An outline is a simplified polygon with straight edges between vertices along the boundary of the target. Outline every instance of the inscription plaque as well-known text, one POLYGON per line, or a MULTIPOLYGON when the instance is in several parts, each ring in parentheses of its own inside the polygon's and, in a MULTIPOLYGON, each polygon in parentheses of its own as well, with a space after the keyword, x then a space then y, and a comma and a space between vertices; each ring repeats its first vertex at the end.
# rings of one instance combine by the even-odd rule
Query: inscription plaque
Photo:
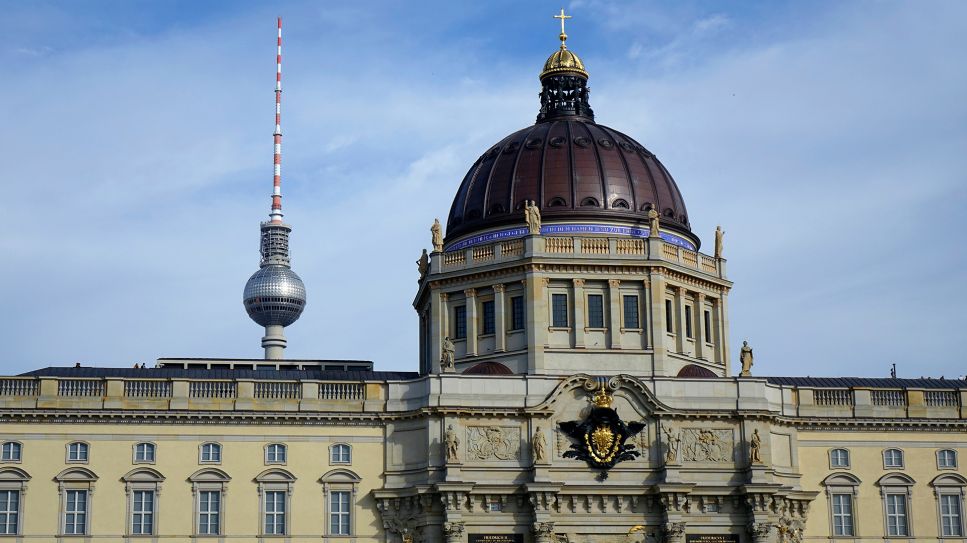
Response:
POLYGON ((688 534, 686 537, 686 543, 739 543, 739 536, 736 534, 688 534))
POLYGON ((469 543, 524 543, 523 534, 468 534, 469 543))

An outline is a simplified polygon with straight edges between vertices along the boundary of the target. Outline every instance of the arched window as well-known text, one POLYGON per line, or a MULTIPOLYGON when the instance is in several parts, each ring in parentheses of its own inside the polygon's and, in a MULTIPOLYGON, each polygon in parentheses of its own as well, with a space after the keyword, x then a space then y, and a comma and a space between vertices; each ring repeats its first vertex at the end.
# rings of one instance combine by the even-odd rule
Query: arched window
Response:
POLYGON ((883 451, 883 465, 885 469, 892 468, 898 468, 902 469, 904 466, 903 450, 892 448, 883 451))
POLYGON ((60 490, 61 518, 59 534, 68 536, 89 535, 89 529, 93 512, 93 504, 92 497, 98 477, 88 469, 80 467, 72 467, 61 472, 55 478, 60 490))
POLYGON ((942 449, 937 451, 937 465, 938 469, 955 469, 958 467, 957 458, 957 451, 950 449, 942 449))
POLYGON ((14 462, 19 463, 22 459, 22 444, 18 442, 8 441, 9 442, 4 442, 0 448, 0 461, 5 462, 14 462))
POLYGON ((351 447, 347 444, 340 443, 332 445, 330 449, 330 464, 351 464, 351 447))
POLYGON ((128 497, 127 504, 127 526, 129 536, 155 535, 157 530, 157 516, 159 508, 159 497, 162 484, 165 479, 160 473, 153 469, 147 468, 138 468, 125 474, 122 478, 125 484, 125 490, 128 497))
POLYGON ((280 443, 267 444, 265 448, 265 464, 285 464, 287 461, 287 450, 285 445, 280 443))
POLYGON ((135 464, 142 463, 154 463, 156 459, 156 447, 153 443, 143 442, 134 445, 133 452, 133 461, 135 464))
POLYGON ((222 448, 220 444, 211 442, 207 443, 203 443, 199 448, 199 463, 206 464, 217 464, 221 463, 222 457, 222 448))
POLYGON ((912 515, 910 514, 912 489, 915 483, 913 479, 903 473, 893 473, 882 476, 876 483, 880 488, 880 492, 883 499, 883 505, 885 525, 885 532, 888 537, 913 537, 912 515))
POLYGON ((189 477, 192 487, 192 493, 194 497, 194 534, 198 536, 206 536, 221 535, 223 531, 223 522, 225 510, 225 503, 224 496, 227 485, 231 479, 225 472, 212 468, 206 468, 196 472, 189 477))
POLYGON ((829 459, 830 467, 834 469, 837 468, 850 468, 850 457, 848 449, 838 448, 835 449, 831 449, 829 453, 829 459))
POLYGON ((855 513, 855 503, 860 483, 859 479, 849 473, 836 473, 827 477, 822 483, 825 488, 829 505, 829 514, 831 521, 830 531, 832 537, 854 537, 856 524, 855 513))
POLYGON ((930 484, 934 489, 935 496, 937 500, 938 513, 940 522, 940 537, 963 537, 965 533, 964 518, 964 498, 967 487, 967 479, 957 473, 945 473, 936 477, 930 484))
POLYGON ((89 460, 89 444, 82 442, 72 442, 67 445, 67 454, 66 459, 67 463, 87 463, 89 460))
POLYGON ((340 468, 329 471, 319 479, 323 486, 326 519, 325 536, 351 536, 356 534, 355 526, 356 510, 356 498, 360 477, 352 471, 340 468))
POLYGON ((261 535, 268 535, 273 536, 290 534, 289 523, 291 506, 290 500, 296 479, 290 472, 280 469, 269 469, 258 475, 255 479, 258 485, 258 492, 260 496, 261 535))
POLYGON ((11 466, 0 470, 0 535, 19 535, 20 533, 23 497, 30 477, 25 471, 11 466))

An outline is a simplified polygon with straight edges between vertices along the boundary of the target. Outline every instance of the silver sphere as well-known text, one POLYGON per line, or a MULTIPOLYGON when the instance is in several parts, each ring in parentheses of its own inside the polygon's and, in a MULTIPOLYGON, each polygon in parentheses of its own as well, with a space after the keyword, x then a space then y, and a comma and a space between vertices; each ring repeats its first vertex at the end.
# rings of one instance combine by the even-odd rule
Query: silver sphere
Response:
POLYGON ((251 319, 263 326, 276 325, 287 326, 295 322, 300 316, 304 309, 306 301, 306 292, 303 282, 298 275, 289 268, 281 265, 268 265, 260 269, 250 277, 244 289, 243 300, 246 310, 251 319))

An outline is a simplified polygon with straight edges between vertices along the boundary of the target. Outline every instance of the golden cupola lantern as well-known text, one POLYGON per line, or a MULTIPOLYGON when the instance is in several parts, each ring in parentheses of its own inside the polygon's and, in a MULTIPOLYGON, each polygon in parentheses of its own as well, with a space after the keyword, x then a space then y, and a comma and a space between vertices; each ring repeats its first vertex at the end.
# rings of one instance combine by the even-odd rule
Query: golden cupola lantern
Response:
POLYGON ((568 49, 566 45, 567 35, 564 30, 565 20, 573 17, 565 14, 563 8, 560 14, 553 17, 561 20, 561 32, 559 36, 561 42, 559 50, 550 55, 545 63, 542 71, 540 75, 541 80, 548 76, 567 73, 580 75, 587 79, 589 75, 585 68, 582 60, 574 53, 568 49))

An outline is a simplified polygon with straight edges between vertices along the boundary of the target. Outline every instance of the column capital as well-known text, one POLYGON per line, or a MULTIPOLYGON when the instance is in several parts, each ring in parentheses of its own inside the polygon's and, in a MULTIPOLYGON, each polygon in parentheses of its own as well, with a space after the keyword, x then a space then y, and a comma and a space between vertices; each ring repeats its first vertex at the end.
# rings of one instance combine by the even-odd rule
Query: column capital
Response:
POLYGON ((470 289, 466 289, 463 291, 466 297, 470 298, 475 297, 476 293, 476 289, 472 288, 468 288, 470 289))
POLYGON ((610 287, 612 288, 616 288, 620 286, 621 282, 621 280, 617 279, 610 279, 608 282, 610 287))
POLYGON ((674 292, 681 296, 685 294, 686 290, 686 288, 682 286, 674 285, 670 287, 674 290, 674 292))
POLYGON ((444 292, 442 292, 439 294, 441 302, 444 302, 448 301, 448 293, 444 292))
POLYGON ((582 287, 586 284, 584 279, 573 279, 572 281, 574 286, 577 287, 582 287))
POLYGON ((699 291, 695 293, 695 296, 698 302, 703 302, 706 298, 706 294, 702 292, 699 291))
POLYGON ((497 293, 501 293, 505 291, 505 285, 501 283, 497 283, 499 284, 494 284, 492 287, 495 292, 497 293))

